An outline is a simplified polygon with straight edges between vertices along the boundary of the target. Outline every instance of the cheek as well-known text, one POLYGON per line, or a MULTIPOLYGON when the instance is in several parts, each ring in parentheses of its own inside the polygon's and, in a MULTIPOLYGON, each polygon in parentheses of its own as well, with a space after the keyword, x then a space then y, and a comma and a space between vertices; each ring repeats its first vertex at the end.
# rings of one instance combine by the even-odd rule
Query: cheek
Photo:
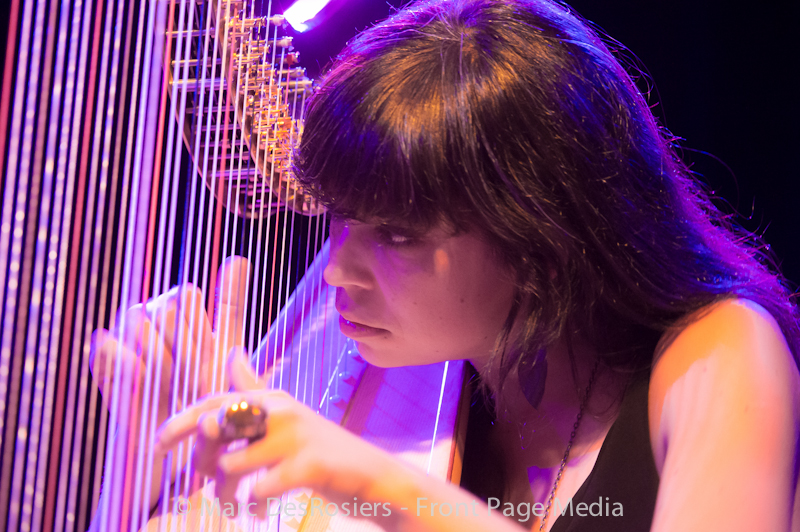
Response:
POLYGON ((513 287, 490 277, 475 277, 443 279, 434 275, 426 282, 420 282, 404 291, 395 294, 391 305, 397 312, 396 316, 403 328, 404 340, 413 345, 439 353, 449 353, 458 358, 478 355, 477 351, 486 351, 492 349, 510 308, 513 295, 513 287))
MULTIPOLYGON (((422 250, 414 255, 412 260, 377 260, 375 271, 388 328, 392 331, 391 344, 418 363, 429 363, 447 359, 469 358, 488 354, 493 348, 510 309, 514 291, 509 275, 496 263, 488 247, 476 239, 469 237, 455 237, 442 245, 422 250)), ((392 257, 375 257, 385 259, 392 257)))
POLYGON ((513 299, 514 289, 510 284, 502 282, 499 276, 495 277, 485 277, 471 283, 458 301, 461 318, 465 325, 468 324, 473 335, 478 335, 482 338, 488 337, 493 343, 500 332, 510 310, 513 299))

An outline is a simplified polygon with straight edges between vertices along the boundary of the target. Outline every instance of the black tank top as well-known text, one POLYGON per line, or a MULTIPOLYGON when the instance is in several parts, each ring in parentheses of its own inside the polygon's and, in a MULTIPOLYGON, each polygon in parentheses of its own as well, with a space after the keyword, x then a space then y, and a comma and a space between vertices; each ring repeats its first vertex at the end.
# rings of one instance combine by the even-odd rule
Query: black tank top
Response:
POLYGON ((649 433, 648 406, 649 372, 634 379, 628 387, 618 417, 610 429, 602 445, 594 467, 573 498, 571 516, 569 506, 563 515, 559 515, 551 530, 553 532, 645 532, 650 530, 659 484, 659 477, 654 461, 649 433), (589 511, 584 511, 582 516, 578 515, 577 508, 580 503, 585 503, 589 511), (614 508, 621 509, 622 516, 614 515, 614 508), (591 509, 595 515, 590 515, 591 509))
MULTIPOLYGON (((567 501, 561 501, 561 507, 552 506, 549 519, 557 518, 551 532, 645 532, 650 530, 659 484, 659 477, 653 457, 649 434, 648 407, 649 372, 643 372, 632 379, 626 390, 618 416, 609 431, 601 447, 594 467, 573 498, 570 506, 567 501)), ((470 413, 461 486, 486 500, 503 492, 504 479, 494 474, 496 461, 487 459, 488 448, 480 433, 486 431, 492 418, 486 407, 479 400, 470 413)))

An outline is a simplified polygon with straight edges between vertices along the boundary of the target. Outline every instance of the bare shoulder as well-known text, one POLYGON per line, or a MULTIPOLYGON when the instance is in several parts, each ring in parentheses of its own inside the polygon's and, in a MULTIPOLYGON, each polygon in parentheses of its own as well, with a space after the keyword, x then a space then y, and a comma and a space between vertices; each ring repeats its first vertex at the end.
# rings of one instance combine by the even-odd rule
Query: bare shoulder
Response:
MULTIPOLYGON (((656 518, 653 530, 670 530, 673 515, 694 516, 695 522, 717 527, 727 521, 726 511, 735 514, 736 504, 772 510, 773 528, 760 521, 756 529, 784 530, 780 516, 791 512, 795 490, 794 461, 800 423, 800 374, 782 331, 772 316, 759 304, 743 299, 730 299, 713 305, 694 315, 666 334, 655 356, 649 391, 649 423, 654 455, 662 481, 656 518), (710 493, 718 496, 701 507, 692 507, 685 498, 690 493, 699 498, 710 493)), ((741 520, 730 524, 737 530, 745 523, 741 520)))
POLYGON ((779 399, 792 407, 795 418, 800 414, 800 374, 781 329, 769 312, 757 303, 744 299, 730 299, 715 304, 691 316, 680 326, 666 333, 655 355, 649 393, 651 435, 659 426, 666 398, 679 392, 678 388, 694 388, 680 385, 688 381, 714 390, 752 398, 779 399))
POLYGON ((688 317, 680 324, 665 334, 657 350, 654 362, 654 369, 691 363, 720 349, 732 348, 745 358, 736 357, 745 363, 748 353, 755 357, 768 357, 764 362, 795 365, 785 339, 778 324, 768 311, 758 303, 745 299, 728 299, 709 306, 688 317))

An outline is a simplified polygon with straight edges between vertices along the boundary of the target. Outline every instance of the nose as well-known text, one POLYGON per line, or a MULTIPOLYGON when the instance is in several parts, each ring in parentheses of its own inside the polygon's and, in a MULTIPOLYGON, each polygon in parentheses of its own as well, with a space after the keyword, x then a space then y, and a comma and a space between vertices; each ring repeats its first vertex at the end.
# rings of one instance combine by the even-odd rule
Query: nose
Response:
POLYGON ((363 238, 360 238, 358 228, 354 228, 347 222, 335 218, 331 221, 330 230, 330 249, 329 260, 323 272, 324 279, 331 286, 349 289, 357 288, 366 289, 372 288, 374 284, 374 277, 369 265, 370 251, 363 238))

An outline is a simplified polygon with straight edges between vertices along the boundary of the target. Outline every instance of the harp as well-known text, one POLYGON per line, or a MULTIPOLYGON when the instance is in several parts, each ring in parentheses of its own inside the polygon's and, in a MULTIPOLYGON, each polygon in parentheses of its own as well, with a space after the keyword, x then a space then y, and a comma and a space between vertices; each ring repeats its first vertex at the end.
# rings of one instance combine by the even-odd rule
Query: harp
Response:
MULTIPOLYGON (((303 109, 314 83, 305 76, 279 14, 257 11, 252 2, 179 0, 26 0, 10 4, 0 103, 0 155, 2 203, 0 218, 0 286, 3 290, 0 359, 0 522, 8 530, 86 530, 92 517, 101 514, 99 530, 137 530, 147 525, 150 509, 129 490, 153 463, 147 456, 109 443, 120 419, 139 415, 146 426, 142 438, 151 438, 154 425, 144 422, 157 397, 151 392, 136 400, 119 391, 106 409, 88 369, 92 331, 117 326, 116 310, 139 304, 177 284, 192 282, 205 294, 204 306, 213 313, 217 266, 230 255, 249 255, 252 267, 247 296, 245 339, 256 365, 287 391, 357 433, 442 477, 459 478, 457 423, 463 422, 462 367, 458 364, 391 370, 368 367, 335 325, 332 293, 320 276, 326 259, 324 213, 291 178, 291 154, 302 132, 303 109), (413 402, 401 391, 418 382, 413 402)), ((244 524, 260 529, 367 530, 365 523, 336 519, 279 519, 244 524)), ((176 515, 175 499, 188 484, 185 476, 177 479, 156 514, 164 523, 176 515)), ((158 360, 149 360, 145 377, 150 384, 159 381, 158 360)), ((126 389, 125 374, 114 385, 126 389)), ((285 497, 309 497, 300 491, 285 497)))

